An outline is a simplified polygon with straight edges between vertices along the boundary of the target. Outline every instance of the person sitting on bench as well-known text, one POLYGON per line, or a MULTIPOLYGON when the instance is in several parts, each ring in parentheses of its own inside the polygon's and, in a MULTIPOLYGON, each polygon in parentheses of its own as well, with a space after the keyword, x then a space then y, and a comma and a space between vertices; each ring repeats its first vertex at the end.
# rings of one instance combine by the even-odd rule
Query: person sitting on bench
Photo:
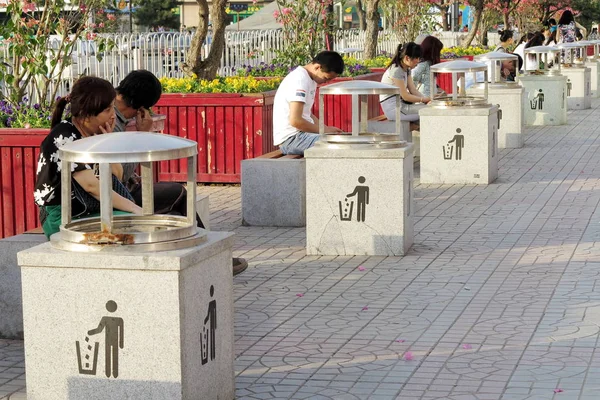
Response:
MULTIPOLYGON (((394 85, 400 88, 402 104, 401 105, 401 111, 403 115, 418 114, 420 109, 430 102, 430 98, 423 95, 417 90, 411 76, 411 71, 420 61, 422 53, 421 47, 413 42, 410 42, 404 45, 400 44, 395 55, 388 66, 382 78, 381 82, 387 84, 394 85)), ((380 104, 385 115, 388 120, 396 120, 396 95, 380 95, 380 104)))
MULTIPOLYGON (((286 155, 291 154, 303 155, 305 150, 313 146, 319 137, 319 121, 311 112, 315 97, 317 85, 327 82, 335 78, 344 71, 344 61, 339 53, 332 51, 322 51, 309 64, 297 67, 284 78, 279 87, 274 98, 273 115, 273 134, 274 144, 279 146, 282 153, 286 155)), ((326 126, 324 132, 329 133, 342 132, 339 128, 326 126)))

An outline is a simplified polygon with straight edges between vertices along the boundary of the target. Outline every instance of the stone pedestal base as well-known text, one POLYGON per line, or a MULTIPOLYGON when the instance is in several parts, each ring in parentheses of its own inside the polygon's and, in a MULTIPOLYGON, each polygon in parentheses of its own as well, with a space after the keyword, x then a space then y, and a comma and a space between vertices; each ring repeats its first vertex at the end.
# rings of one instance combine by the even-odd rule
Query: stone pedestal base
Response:
POLYGON ((498 106, 494 105, 489 107, 473 108, 460 107, 452 108, 440 108, 428 107, 420 110, 421 138, 421 158, 420 179, 421 183, 456 184, 487 184, 492 182, 498 177, 498 141, 497 137, 498 121, 498 106))
POLYGON ((570 110, 578 110, 591 108, 591 72, 590 68, 575 68, 571 67, 561 69, 561 74, 567 77, 567 108, 570 110))
MULTIPOLYGON (((521 86, 515 85, 508 87, 498 87, 490 85, 488 93, 488 103, 498 105, 502 113, 502 117, 498 131, 498 148, 502 149, 507 148, 519 148, 523 147, 524 140, 523 129, 523 106, 525 95, 525 91, 521 86)), ((468 92, 477 95, 481 95, 484 90, 476 89, 469 89, 468 92)))
POLYGON ((588 60, 585 64, 586 67, 590 69, 590 93, 592 98, 596 98, 600 97, 599 83, 600 79, 599 80, 600 74, 600 69, 599 67, 600 61, 596 60, 588 60))
POLYGON ((396 256, 405 254, 413 243, 413 146, 409 143, 406 147, 397 149, 329 149, 325 147, 315 147, 305 151, 306 168, 307 224, 306 230, 307 240, 307 255, 385 255, 396 256))
POLYGON ((526 125, 563 125, 567 123, 567 76, 541 75, 527 75, 519 78, 519 82, 524 88, 526 92, 526 101, 524 105, 523 114, 526 125))
POLYGON ((234 399, 233 301, 231 267, 232 234, 224 232, 207 232, 208 239, 205 243, 188 249, 166 252, 133 253, 128 251, 79 253, 56 250, 48 243, 20 252, 18 258, 22 274, 27 396, 30 400, 87 399, 234 399))

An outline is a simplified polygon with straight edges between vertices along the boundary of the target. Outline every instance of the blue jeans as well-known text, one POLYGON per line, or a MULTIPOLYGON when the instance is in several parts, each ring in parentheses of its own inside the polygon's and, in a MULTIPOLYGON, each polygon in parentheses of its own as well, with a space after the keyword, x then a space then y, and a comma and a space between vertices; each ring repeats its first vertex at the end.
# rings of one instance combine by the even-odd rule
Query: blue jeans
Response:
POLYGON ((292 136, 287 139, 280 145, 280 149, 283 154, 286 155, 290 154, 295 155, 304 155, 304 151, 309 148, 312 147, 319 138, 319 134, 312 133, 308 133, 300 131, 296 135, 292 136))

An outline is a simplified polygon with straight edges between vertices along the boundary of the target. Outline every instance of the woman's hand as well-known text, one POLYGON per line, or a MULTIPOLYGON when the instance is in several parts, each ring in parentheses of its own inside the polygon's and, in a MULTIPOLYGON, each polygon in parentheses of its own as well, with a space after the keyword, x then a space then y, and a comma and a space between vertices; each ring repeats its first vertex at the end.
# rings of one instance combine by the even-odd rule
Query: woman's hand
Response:
POLYGON ((99 129, 102 134, 111 133, 113 132, 116 120, 114 119, 116 118, 112 118, 112 119, 108 121, 103 125, 99 126, 99 129))

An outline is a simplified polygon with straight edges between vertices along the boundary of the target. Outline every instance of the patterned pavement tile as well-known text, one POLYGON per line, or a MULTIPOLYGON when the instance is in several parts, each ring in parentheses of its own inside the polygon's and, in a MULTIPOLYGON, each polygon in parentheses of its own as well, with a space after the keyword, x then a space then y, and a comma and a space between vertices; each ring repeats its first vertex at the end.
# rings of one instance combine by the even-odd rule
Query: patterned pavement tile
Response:
MULTIPOLYGON (((600 353, 596 351, 600 332, 600 157, 600 100, 594 100, 592 110, 570 111, 567 126, 527 127, 524 148, 500 150, 500 178, 491 185, 422 185, 415 179, 415 243, 405 257, 305 256, 305 228, 242 227, 240 186, 202 186, 211 199, 211 225, 213 229, 236 231, 234 255, 248 259, 249 269, 234 278, 236 399, 326 399, 485 400, 597 400, 600 383, 600 353)), ((23 342, 0 339, 0 400, 26 400, 23 342)))

